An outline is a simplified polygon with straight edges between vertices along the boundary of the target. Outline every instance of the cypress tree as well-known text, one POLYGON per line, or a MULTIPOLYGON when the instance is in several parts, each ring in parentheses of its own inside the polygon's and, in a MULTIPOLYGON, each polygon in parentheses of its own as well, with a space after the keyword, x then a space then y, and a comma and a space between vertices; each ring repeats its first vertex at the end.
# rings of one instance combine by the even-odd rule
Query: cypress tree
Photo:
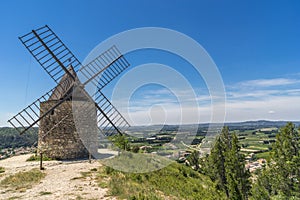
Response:
POLYGON ((229 131, 228 127, 224 127, 220 135, 216 140, 215 144, 212 149, 210 155, 206 158, 205 167, 205 172, 211 179, 217 183, 217 187, 225 192, 228 198, 233 199, 247 199, 250 187, 250 183, 249 179, 250 175, 249 171, 245 169, 245 161, 244 157, 240 152, 240 148, 238 144, 238 139, 235 133, 231 134, 229 131))
POLYGON ((253 187, 252 192, 253 197, 257 199, 263 199, 266 193, 270 196, 279 196, 285 198, 296 197, 300 198, 300 141, 299 137, 300 135, 293 124, 289 122, 285 126, 281 128, 279 132, 276 136, 276 141, 272 148, 271 155, 271 161, 266 168, 262 170, 258 176, 256 182, 253 187))

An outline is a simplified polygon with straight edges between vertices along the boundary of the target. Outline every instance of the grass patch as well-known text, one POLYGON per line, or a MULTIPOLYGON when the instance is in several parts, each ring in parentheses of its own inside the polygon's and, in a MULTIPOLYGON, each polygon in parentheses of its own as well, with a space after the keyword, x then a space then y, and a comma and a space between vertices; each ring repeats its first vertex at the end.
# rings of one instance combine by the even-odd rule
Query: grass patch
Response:
POLYGON ((214 183, 207 177, 182 164, 174 163, 166 167, 157 171, 137 174, 135 173, 127 173, 115 170, 109 167, 103 167, 99 169, 99 173, 97 179, 99 185, 107 185, 110 195, 115 196, 120 199, 151 199, 149 200, 165 199, 226 199, 224 194, 216 189, 214 183))
POLYGON ((22 197, 20 196, 12 196, 14 197, 9 197, 8 200, 12 200, 19 199, 22 197))
POLYGON ((5 168, 4 167, 0 167, 0 174, 5 172, 5 168))
POLYGON ((77 195, 75 200, 83 200, 84 198, 79 195, 77 195))
POLYGON ((104 182, 99 182, 98 185, 99 187, 104 188, 108 188, 108 186, 107 182, 102 181, 104 182))
POLYGON ((40 196, 47 195, 53 194, 51 192, 43 191, 38 194, 42 195, 40 196))
POLYGON ((13 175, 11 175, 7 177, 0 182, 0 186, 8 188, 6 187, 12 188, 16 190, 23 191, 27 191, 25 190, 31 188, 33 184, 39 183, 41 179, 45 177, 46 174, 37 169, 32 169, 32 170, 24 172, 19 172, 13 175))
POLYGON ((96 168, 92 168, 90 171, 84 172, 80 172, 81 176, 75 177, 70 180, 73 180, 84 179, 88 177, 91 177, 93 173, 93 172, 97 172, 97 169, 96 168))
MULTIPOLYGON (((26 161, 40 161, 40 156, 33 155, 29 157, 26 161)), ((42 160, 45 161, 49 161, 54 160, 44 155, 42 160)))
POLYGON ((152 171, 156 171, 176 161, 173 161, 164 157, 156 155, 150 154, 136 153, 126 152, 122 152, 120 155, 110 159, 102 160, 102 163, 106 166, 112 166, 116 169, 121 171, 135 173, 142 173, 152 171))
POLYGON ((255 157, 258 159, 262 158, 268 160, 270 159, 270 152, 261 152, 263 153, 259 153, 255 154, 255 157))
POLYGON ((92 172, 88 171, 89 172, 80 172, 80 175, 81 173, 82 178, 86 178, 91 176, 92 172))

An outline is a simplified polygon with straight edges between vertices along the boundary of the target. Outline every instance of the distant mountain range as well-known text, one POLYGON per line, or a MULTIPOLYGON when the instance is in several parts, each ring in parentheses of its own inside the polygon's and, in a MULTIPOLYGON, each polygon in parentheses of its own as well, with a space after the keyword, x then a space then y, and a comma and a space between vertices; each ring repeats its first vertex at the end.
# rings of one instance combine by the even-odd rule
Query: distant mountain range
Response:
MULTIPOLYGON (((236 126, 243 126, 262 127, 267 127, 265 128, 272 127, 278 127, 278 128, 283 126, 290 121, 272 121, 263 120, 259 120, 257 121, 253 121, 239 122, 225 123, 225 125, 229 127, 236 126)), ((299 125, 300 127, 300 121, 291 121, 293 123, 298 127, 299 125)))
MULTIPOLYGON (((255 121, 235 122, 228 122, 224 123, 224 126, 228 126, 230 130, 241 129, 254 129, 269 128, 274 127, 279 128, 285 125, 289 122, 287 121, 277 121, 257 120, 259 121, 255 121)), ((162 130, 178 130, 179 126, 181 130, 185 130, 194 129, 198 127, 200 129, 206 129, 210 126, 214 127, 216 126, 220 126, 220 124, 200 123, 202 124, 193 124, 173 125, 166 125, 168 124, 162 125, 141 126, 134 126, 129 129, 131 131, 140 131, 145 130, 149 131, 162 130)), ((297 126, 295 127, 300 127, 300 121, 291 121, 297 126)))

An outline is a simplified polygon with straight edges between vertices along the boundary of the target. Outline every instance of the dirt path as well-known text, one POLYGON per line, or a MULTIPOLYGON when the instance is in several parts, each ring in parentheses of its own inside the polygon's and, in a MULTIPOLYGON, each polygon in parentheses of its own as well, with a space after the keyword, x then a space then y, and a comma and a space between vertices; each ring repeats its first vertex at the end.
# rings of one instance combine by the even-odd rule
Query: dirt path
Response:
MULTIPOLYGON (((81 172, 89 172, 93 168, 97 169, 101 164, 96 161, 92 162, 91 164, 87 161, 62 162, 60 161, 48 161, 44 163, 46 177, 38 184, 29 189, 24 192, 14 191, 9 191, 6 189, 0 187, 0 199, 7 199, 11 198, 20 199, 38 199, 36 200, 52 199, 114 199, 109 197, 105 197, 107 190, 99 187, 95 181, 93 177, 95 173, 88 177, 84 178, 79 178, 82 177, 81 172)), ((5 171, 4 176, 0 177, 0 181, 7 176, 15 173, 21 171, 27 171, 34 168, 39 168, 39 162, 26 162, 26 159, 32 155, 20 155, 22 156, 17 156, 3 160, 0 160, 0 166, 5 167, 5 171)))

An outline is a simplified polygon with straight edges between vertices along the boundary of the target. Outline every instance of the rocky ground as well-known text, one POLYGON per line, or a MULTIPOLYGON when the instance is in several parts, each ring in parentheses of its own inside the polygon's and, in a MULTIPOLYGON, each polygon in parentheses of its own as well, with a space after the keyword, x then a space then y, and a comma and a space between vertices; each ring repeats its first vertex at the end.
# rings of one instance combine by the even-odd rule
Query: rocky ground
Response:
MULTIPOLYGON (((81 161, 70 161, 66 162, 60 161, 45 161, 44 164, 46 177, 37 184, 32 186, 32 188, 25 191, 12 190, 12 189, 0 187, 0 199, 49 199, 114 199, 114 198, 106 196, 108 190, 98 186, 93 176, 96 176, 96 171, 95 173, 83 179, 81 172, 89 172, 93 169, 97 169, 102 165, 98 162, 93 160, 92 164, 85 160, 81 161)), ((26 159, 32 156, 28 154, 13 157, 6 159, 0 161, 0 166, 5 168, 5 173, 1 174, 0 181, 12 174, 22 171, 27 171, 34 168, 39 168, 39 162, 34 161, 32 162, 26 162, 26 159)))

